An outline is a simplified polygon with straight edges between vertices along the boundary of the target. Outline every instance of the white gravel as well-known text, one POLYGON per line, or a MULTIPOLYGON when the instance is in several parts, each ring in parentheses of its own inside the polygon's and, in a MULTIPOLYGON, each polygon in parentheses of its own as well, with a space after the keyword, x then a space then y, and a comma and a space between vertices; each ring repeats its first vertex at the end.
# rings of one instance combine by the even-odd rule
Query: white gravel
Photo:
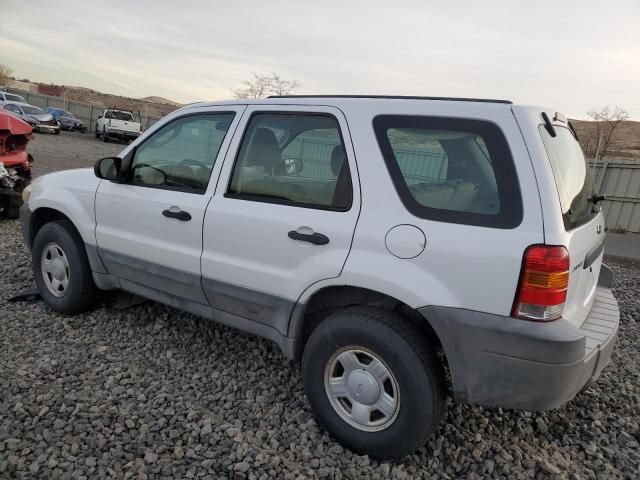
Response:
POLYGON ((640 360, 638 342, 640 311, 640 264, 612 262, 617 275, 615 291, 622 309, 621 330, 612 361, 596 384, 565 407, 543 414, 449 404, 446 422, 426 446, 400 463, 381 463, 345 450, 316 425, 303 394, 298 366, 284 358, 274 344, 150 302, 124 311, 102 309, 72 318, 53 313, 42 303, 7 303, 6 298, 33 285, 28 252, 22 244, 18 222, 0 222, 0 398, 0 478, 239 478, 361 478, 502 478, 506 479, 547 478, 637 478, 640 467, 640 360))

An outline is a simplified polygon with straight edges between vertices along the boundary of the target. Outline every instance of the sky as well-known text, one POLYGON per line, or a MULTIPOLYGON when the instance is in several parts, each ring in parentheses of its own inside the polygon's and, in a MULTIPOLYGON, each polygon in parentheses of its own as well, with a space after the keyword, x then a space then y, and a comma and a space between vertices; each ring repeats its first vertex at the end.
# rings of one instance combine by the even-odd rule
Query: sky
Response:
POLYGON ((504 98, 518 103, 544 105, 578 118, 585 118, 588 108, 619 104, 640 121, 640 0, 493 1, 375 0, 267 1, 118 0, 82 1, 0 0, 3 21, 0 31, 0 63, 12 68, 15 76, 42 82, 82 86, 129 97, 162 96, 178 102, 232 98, 231 90, 254 73, 276 73, 301 83, 298 94, 378 94, 504 98))

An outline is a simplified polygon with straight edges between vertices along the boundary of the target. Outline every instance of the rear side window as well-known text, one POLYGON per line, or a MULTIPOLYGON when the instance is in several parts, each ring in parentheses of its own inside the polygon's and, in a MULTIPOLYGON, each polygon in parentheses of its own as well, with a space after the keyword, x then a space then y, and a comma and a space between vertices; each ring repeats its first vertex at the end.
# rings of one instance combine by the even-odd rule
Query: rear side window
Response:
POLYGON ((251 118, 244 134, 234 168, 227 196, 248 200, 327 210, 345 211, 351 208, 353 194, 351 177, 346 153, 338 121, 332 115, 316 113, 256 113, 251 118))
POLYGON ((406 208, 416 216, 431 220, 499 228, 513 228, 520 224, 522 217, 521 195, 512 157, 505 138, 498 126, 487 121, 438 117, 383 115, 375 118, 373 123, 378 142, 396 189, 406 208))
POLYGON ((597 214, 598 210, 594 209, 590 200, 593 194, 593 185, 591 173, 583 154, 581 147, 568 128, 558 126, 554 126, 556 133, 556 137, 551 137, 548 131, 541 125, 539 129, 554 175, 560 201, 565 229, 570 230, 587 222, 597 214))

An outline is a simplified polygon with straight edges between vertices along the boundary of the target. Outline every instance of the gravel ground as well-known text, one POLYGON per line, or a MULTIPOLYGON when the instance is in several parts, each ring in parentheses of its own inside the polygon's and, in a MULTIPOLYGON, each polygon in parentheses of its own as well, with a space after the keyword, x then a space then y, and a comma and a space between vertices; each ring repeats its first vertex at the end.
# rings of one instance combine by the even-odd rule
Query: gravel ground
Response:
POLYGON ((640 365, 639 358, 640 264, 611 260, 617 275, 615 291, 622 309, 621 332, 612 361, 597 384, 565 407, 543 414, 449 404, 446 422, 424 448, 399 463, 381 463, 344 449, 316 425, 306 402, 297 365, 285 359, 274 344, 151 302, 122 311, 102 309, 75 317, 59 316, 40 303, 7 303, 7 297, 33 285, 28 252, 21 242, 18 222, 0 222, 0 249, 3 253, 0 276, 0 478, 142 478, 428 478, 637 478, 640 465, 640 365))
POLYGON ((121 143, 105 143, 95 138, 92 133, 68 132, 64 131, 57 135, 42 133, 35 133, 34 138, 28 145, 28 151, 34 156, 33 171, 34 177, 59 170, 86 167, 92 167, 97 159, 109 156, 116 156, 127 146, 121 143))

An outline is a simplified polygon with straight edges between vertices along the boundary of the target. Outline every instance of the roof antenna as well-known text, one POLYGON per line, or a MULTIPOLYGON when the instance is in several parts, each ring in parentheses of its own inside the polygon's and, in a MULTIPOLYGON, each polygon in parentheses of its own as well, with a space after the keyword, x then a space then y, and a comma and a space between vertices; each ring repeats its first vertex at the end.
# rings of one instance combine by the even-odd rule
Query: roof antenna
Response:
POLYGON ((547 131, 551 137, 556 137, 556 132, 546 112, 542 112, 542 117, 544 121, 544 126, 547 131))

